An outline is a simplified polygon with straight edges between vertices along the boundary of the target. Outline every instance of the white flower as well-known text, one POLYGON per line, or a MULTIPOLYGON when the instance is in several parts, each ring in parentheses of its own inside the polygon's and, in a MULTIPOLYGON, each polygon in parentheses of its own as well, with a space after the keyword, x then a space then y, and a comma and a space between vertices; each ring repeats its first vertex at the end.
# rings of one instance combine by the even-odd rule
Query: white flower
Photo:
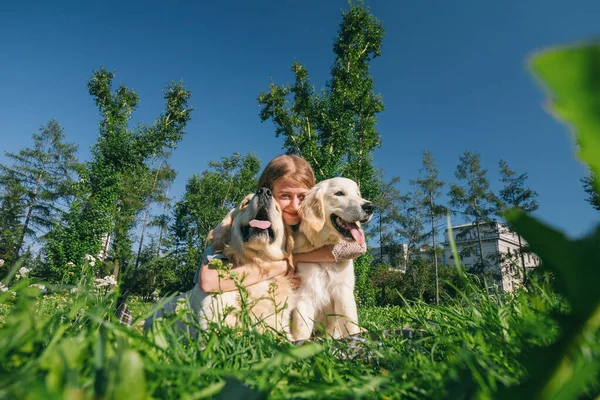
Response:
POLYGON ((108 286, 109 283, 104 280, 104 278, 97 278, 95 279, 96 283, 95 287, 101 287, 108 286))
POLYGON ((109 275, 104 278, 107 283, 108 281, 109 285, 113 286, 117 284, 117 282, 113 275, 109 275))
POLYGON ((89 254, 85 254, 84 258, 91 266, 95 266, 95 262, 96 260, 93 256, 89 254))
POLYGON ((6 260, 0 259, 0 267, 2 267, 4 265, 5 261, 6 260))
POLYGON ((20 275, 24 277, 28 275, 28 273, 32 270, 25 267, 21 267, 18 272, 19 272, 20 275))
POLYGON ((6 286, 1 282, 0 283, 0 292, 6 292, 8 291, 8 287, 6 286))
POLYGON ((68 261, 66 265, 68 268, 72 268, 76 266, 75 265, 73 262, 69 261, 69 263, 68 261))
POLYGON ((117 283, 116 279, 111 275, 107 276, 103 277, 105 278, 99 278, 95 279, 97 288, 108 286, 111 287, 115 286, 117 283))
POLYGON ((35 287, 39 289, 41 294, 43 295, 43 294, 47 293, 47 289, 44 285, 40 284, 33 284, 29 286, 31 287, 35 287))
POLYGON ((186 299, 184 298, 178 298, 176 302, 176 307, 175 311, 177 315, 178 314, 186 313, 188 309, 186 299))
POLYGON ((77 293, 79 290, 79 288, 77 287, 73 287, 70 291, 70 293, 77 293))

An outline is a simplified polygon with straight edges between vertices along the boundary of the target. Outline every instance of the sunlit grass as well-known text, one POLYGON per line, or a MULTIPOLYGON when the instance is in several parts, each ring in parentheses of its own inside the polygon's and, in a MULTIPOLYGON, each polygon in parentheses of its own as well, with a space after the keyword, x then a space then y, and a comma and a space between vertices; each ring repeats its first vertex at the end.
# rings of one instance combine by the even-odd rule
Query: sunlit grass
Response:
MULTIPOLYGON (((207 398, 215 396, 249 398, 342 398, 355 397, 378 398, 441 398, 452 393, 451 398, 478 393, 485 397, 492 396, 498 387, 514 385, 526 376, 517 358, 523 351, 552 341, 556 334, 556 327, 549 314, 562 308, 561 300, 539 284, 515 297, 486 292, 470 280, 462 296, 447 300, 439 307, 419 302, 408 303, 404 306, 360 309, 361 326, 370 332, 363 342, 341 342, 325 339, 298 347, 274 335, 258 333, 249 326, 236 330, 220 327, 201 332, 197 340, 171 328, 171 319, 161 320, 151 332, 145 332, 138 326, 127 327, 116 322, 113 316, 116 294, 93 291, 90 287, 81 287, 77 292, 56 288, 54 293, 41 296, 23 280, 10 288, 18 291, 15 298, 9 291, 0 296, 3 326, 0 331, 0 397, 15 398, 90 398, 97 396, 108 398, 207 398), (404 332, 391 330, 405 328, 404 332)), ((138 322, 150 313, 151 305, 131 298, 129 305, 138 322)), ((587 346, 598 352, 597 337, 591 337, 587 346)))

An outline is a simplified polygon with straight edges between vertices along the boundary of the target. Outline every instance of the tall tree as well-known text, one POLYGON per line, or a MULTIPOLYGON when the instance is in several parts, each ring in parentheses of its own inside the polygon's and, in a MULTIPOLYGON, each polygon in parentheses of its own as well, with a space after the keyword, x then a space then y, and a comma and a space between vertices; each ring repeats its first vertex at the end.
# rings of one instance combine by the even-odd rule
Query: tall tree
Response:
MULTIPOLYGON (((176 177, 176 171, 170 167, 165 158, 161 160, 158 166, 151 171, 151 175, 153 176, 151 189, 146 197, 146 205, 143 219, 137 255, 136 258, 135 267, 138 267, 143 245, 145 232, 147 227, 150 215, 150 211, 152 204, 157 203, 164 204, 167 198, 166 193, 176 177)), ((158 246, 160 249, 160 242, 158 246)))
MULTIPOLYGON (((283 136, 286 153, 302 155, 313 167, 318 181, 336 176, 344 176, 356 181, 364 197, 371 200, 378 197, 378 174, 373 165, 373 152, 381 143, 381 138, 375 127, 377 114, 384 109, 382 97, 374 92, 374 83, 369 71, 371 60, 381 55, 382 40, 385 33, 382 24, 360 1, 356 3, 350 1, 348 10, 342 11, 342 19, 333 48, 335 57, 331 70, 331 78, 318 94, 310 82, 308 71, 299 63, 294 63, 291 68, 296 80, 293 85, 278 85, 271 83, 269 91, 260 93, 258 97, 261 121, 271 120, 275 125, 276 137, 283 136)), ((366 261, 361 260, 356 264, 366 266, 355 269, 358 295, 372 291, 367 278, 368 270, 366 261)), ((365 298, 363 303, 372 302, 365 298)), ((365 259, 371 257, 364 254, 365 259)))
POLYGON ((401 195, 396 186, 400 181, 400 177, 395 176, 388 182, 381 181, 378 198, 372 200, 377 205, 372 223, 369 224, 369 232, 378 238, 380 249, 379 260, 380 264, 384 264, 384 253, 391 257, 390 252, 393 246, 394 236, 394 224, 399 213, 398 206, 400 202, 401 195))
POLYGON ((377 197, 378 185, 377 172, 373 166, 373 150, 380 146, 381 137, 375 128, 377 114, 384 109, 382 97, 374 92, 373 80, 369 72, 371 60, 379 56, 384 32, 381 22, 372 15, 362 3, 350 3, 348 10, 343 12, 340 26, 333 48, 335 58, 331 71, 331 77, 322 93, 317 93, 311 83, 306 69, 299 63, 294 63, 291 69, 295 76, 295 84, 278 86, 272 83, 269 91, 260 93, 258 99, 261 108, 260 117, 262 121, 270 120, 275 124, 276 136, 284 136, 284 149, 289 153, 302 155, 312 165, 319 180, 341 175, 356 180, 365 198, 373 199, 377 197))
POLYGON ((172 217, 169 213, 172 207, 171 203, 172 199, 169 197, 169 193, 171 186, 169 183, 165 189, 164 194, 160 198, 160 202, 162 206, 162 213, 159 215, 157 215, 151 220, 149 225, 154 227, 158 227, 159 231, 159 235, 156 244, 157 246, 155 255, 160 257, 163 247, 165 235, 169 227, 173 220, 172 217))
POLYGON ((590 174, 582 179, 580 180, 583 184, 584 190, 587 196, 586 200, 592 207, 598 211, 600 211, 600 192, 596 188, 600 186, 595 183, 598 179, 594 173, 590 170, 590 174))
POLYGON ((429 233, 432 243, 432 248, 435 271, 436 295, 436 304, 439 305, 439 270, 437 252, 437 245, 436 241, 438 233, 436 227, 438 220, 447 214, 447 208, 437 202, 445 183, 438 178, 438 170, 435 164, 435 160, 429 151, 423 151, 423 166, 421 172, 423 176, 411 182, 417 187, 422 195, 420 200, 431 228, 429 233))
POLYGON ((398 208, 399 212, 395 218, 396 222, 396 236, 403 240, 407 246, 404 254, 405 268, 408 268, 414 260, 414 256, 419 253, 422 245, 425 239, 423 222, 425 213, 425 209, 420 201, 422 195, 416 187, 415 191, 407 193, 400 198, 400 203, 398 208))
MULTIPOLYGON (((486 266, 483 255, 483 248, 481 230, 481 226, 491 223, 497 209, 497 199, 490 190, 487 176, 487 170, 481 168, 480 155, 478 153, 467 150, 460 158, 460 162, 455 171, 455 175, 458 180, 464 182, 464 185, 450 184, 450 206, 458 208, 467 220, 473 224, 473 228, 476 232, 477 245, 479 250, 479 273, 485 272, 486 266)), ((463 233, 468 234, 471 230, 466 228, 463 233)))
POLYGON ((9 171, 0 175, 0 259, 4 261, 0 267, 0 279, 4 277, 5 273, 17 258, 17 249, 19 241, 22 236, 21 230, 23 229, 22 220, 26 214, 27 207, 26 198, 26 190, 17 177, 9 171))
MULTIPOLYGON (((525 187, 527 177, 527 172, 519 175, 514 171, 510 169, 508 163, 504 160, 500 160, 499 165, 501 180, 503 187, 499 193, 500 205, 500 211, 509 208, 515 207, 526 213, 530 213, 538 209, 539 206, 537 200, 538 194, 532 189, 525 187)), ((519 246, 519 253, 521 260, 523 275, 523 283, 527 283, 527 275, 523 248, 521 236, 517 234, 519 246)))
POLYGON ((95 72, 87 84, 89 92, 102 115, 98 140, 92 149, 92 158, 87 167, 87 194, 72 206, 64 224, 53 231, 51 239, 46 249, 49 261, 58 270, 69 261, 78 264, 85 254, 97 255, 101 249, 103 236, 114 231, 113 256, 115 263, 114 276, 118 275, 120 262, 131 255, 131 238, 129 233, 135 223, 136 214, 143 208, 144 202, 139 200, 142 194, 137 191, 136 186, 124 184, 148 175, 148 163, 153 157, 175 148, 184 136, 186 123, 190 120, 192 108, 188 106, 189 92, 181 82, 170 84, 164 92, 165 110, 152 125, 141 124, 134 130, 128 129, 128 124, 139 101, 139 96, 132 90, 121 84, 113 93, 112 82, 115 75, 103 68, 95 72))
POLYGON ((60 215, 62 201, 64 205, 73 193, 73 187, 76 171, 81 168, 76 156, 78 145, 71 143, 65 143, 63 129, 56 120, 52 119, 46 125, 39 128, 39 133, 34 133, 32 137, 34 144, 32 148, 21 149, 17 154, 6 152, 6 156, 14 162, 9 166, 0 165, 0 174, 10 174, 15 177, 24 190, 27 203, 27 209, 19 230, 20 234, 15 244, 17 257, 22 250, 26 235, 35 238, 50 228, 60 215))

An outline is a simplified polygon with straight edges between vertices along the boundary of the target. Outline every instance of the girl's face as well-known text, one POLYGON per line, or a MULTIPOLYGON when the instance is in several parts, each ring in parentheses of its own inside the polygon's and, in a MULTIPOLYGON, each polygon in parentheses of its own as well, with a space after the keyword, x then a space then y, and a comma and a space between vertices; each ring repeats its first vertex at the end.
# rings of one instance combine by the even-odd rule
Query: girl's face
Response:
POLYGON ((280 206, 282 210, 283 218, 284 222, 289 225, 295 225, 299 223, 301 219, 298 214, 298 208, 309 189, 303 186, 298 186, 298 184, 285 179, 278 179, 273 184, 273 196, 280 206))

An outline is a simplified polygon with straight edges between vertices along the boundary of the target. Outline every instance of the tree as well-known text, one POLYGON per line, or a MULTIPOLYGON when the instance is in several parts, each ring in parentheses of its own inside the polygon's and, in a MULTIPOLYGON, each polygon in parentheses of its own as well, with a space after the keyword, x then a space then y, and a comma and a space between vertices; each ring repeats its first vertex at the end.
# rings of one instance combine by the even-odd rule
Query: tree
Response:
POLYGON ((404 275, 403 271, 394 269, 384 265, 379 265, 375 269, 370 277, 370 282, 376 293, 376 306, 399 305, 403 305, 403 299, 400 292, 403 286, 402 282, 404 275))
MULTIPOLYGON (((363 4, 350 2, 348 10, 342 12, 342 19, 333 48, 335 57, 331 70, 331 78, 319 94, 311 84, 308 72, 298 61, 291 66, 295 79, 294 85, 278 85, 271 83, 269 91, 259 93, 258 101, 261 108, 260 115, 261 121, 271 120, 275 125, 276 137, 283 136, 284 142, 283 147, 288 154, 297 154, 306 159, 313 167, 318 181, 336 176, 342 176, 355 180, 364 198, 373 199, 378 197, 378 175, 373 163, 373 151, 381 145, 381 137, 375 128, 377 114, 384 110, 383 98, 374 92, 374 83, 369 71, 371 60, 381 55, 382 40, 385 33, 381 22, 371 14, 363 4)), ((357 294, 371 292, 367 277, 360 274, 369 272, 367 268, 356 268, 357 294), (360 287, 359 282, 366 286, 360 287)), ((364 303, 369 303, 374 296, 369 295, 364 303)), ((366 261, 357 261, 360 265, 367 265, 366 261)))
POLYGON ((590 174, 582 179, 580 180, 583 184, 584 190, 587 196, 586 200, 592 207, 598 211, 600 211, 600 192, 596 188, 600 186, 597 183, 597 178, 595 174, 590 170, 590 174))
POLYGON ((382 24, 361 4, 350 3, 349 10, 343 12, 342 19, 333 49, 335 58, 331 71, 331 79, 321 93, 317 93, 311 83, 306 69, 299 63, 294 63, 291 68, 295 76, 295 84, 278 86, 272 83, 268 92, 261 92, 258 97, 261 121, 271 120, 275 125, 277 137, 284 136, 284 148, 287 153, 301 155, 313 166, 318 181, 340 175, 356 180, 364 197, 370 199, 376 198, 378 189, 377 172, 374 167, 372 153, 380 144, 380 134, 375 130, 376 115, 384 109, 382 97, 374 92, 373 79, 369 73, 370 61, 381 54, 381 45, 384 34, 382 24))
POLYGON ((433 296, 434 288, 432 283, 433 281, 433 269, 428 261, 422 258, 414 260, 406 269, 402 282, 402 295, 408 299, 415 299, 427 301, 429 302, 433 296))
MULTIPOLYGON (((501 180, 504 186, 499 193, 500 200, 498 213, 507 208, 517 208, 523 212, 528 214, 538 209, 539 206, 537 201, 538 193, 524 186, 527 179, 527 173, 517 175, 517 173, 509 168, 508 163, 504 160, 500 160, 499 165, 501 180)), ((519 246, 519 253, 521 260, 523 275, 523 283, 527 283, 527 275, 523 248, 521 236, 517 234, 519 246)))
MULTIPOLYGON (((151 189, 146 197, 146 201, 145 214, 143 220, 135 266, 137 268, 139 265, 140 257, 143 247, 144 237, 150 214, 150 209, 153 203, 161 203, 166 207, 165 202, 169 201, 166 193, 176 177, 176 171, 170 167, 165 157, 153 171, 150 171, 153 176, 151 189)), ((160 250, 160 240, 162 240, 162 230, 161 232, 161 237, 159 240, 158 247, 160 250)), ((163 208, 163 216, 165 210, 163 208)))
POLYGON ((389 255, 394 240, 394 226, 396 218, 399 213, 398 207, 401 197, 400 193, 396 186, 400 181, 400 177, 395 176, 389 182, 380 182, 379 196, 373 200, 377 206, 375 210, 374 220, 370 225, 370 232, 379 238, 380 254, 379 264, 384 264, 383 256, 385 251, 389 255))
POLYGON ((168 229, 173 220, 169 213, 172 207, 171 204, 172 198, 169 197, 169 192, 171 185, 168 185, 165 189, 165 193, 161 196, 160 200, 162 205, 162 214, 156 216, 151 220, 149 225, 155 227, 159 227, 159 236, 156 245, 156 256, 160 256, 162 253, 162 249, 164 244, 163 240, 168 229))
POLYGON ((114 275, 118 275, 120 263, 131 256, 131 242, 130 231, 135 223, 136 214, 143 208, 142 194, 135 185, 127 185, 126 182, 137 182, 141 178, 148 175, 148 162, 158 155, 174 149, 182 139, 185 133, 184 129, 191 117, 192 108, 188 106, 189 92, 181 82, 170 84, 164 92, 165 110, 152 125, 139 124, 135 130, 128 129, 128 123, 139 101, 139 96, 132 90, 121 84, 113 94, 112 81, 115 75, 103 68, 95 72, 87 84, 89 92, 102 115, 98 140, 92 149, 92 159, 87 165, 85 192, 71 208, 62 226, 56 228, 45 250, 51 265, 58 271, 68 262, 79 264, 85 254, 96 255, 101 251, 103 237, 113 232, 112 250, 115 262, 114 275))
POLYGON ((424 228, 423 223, 425 210, 422 204, 419 200, 422 196, 418 189, 413 192, 401 196, 397 216, 395 216, 396 226, 395 235, 407 243, 406 252, 403 254, 405 262, 404 263, 405 269, 409 267, 414 260, 413 256, 421 251, 419 250, 425 239, 423 232, 424 228))
POLYGON ((23 189, 27 204, 27 208, 19 230, 20 234, 15 244, 15 253, 17 257, 20 253, 27 235, 36 238, 41 234, 48 230, 57 220, 61 214, 61 201, 66 201, 73 193, 74 178, 81 167, 76 156, 78 145, 71 143, 65 143, 63 129, 56 120, 52 119, 46 125, 39 128, 39 134, 34 133, 32 136, 34 144, 33 148, 25 148, 20 150, 18 154, 10 153, 5 153, 7 157, 14 162, 11 166, 0 165, 0 174, 9 174, 15 177, 23 189))
MULTIPOLYGON (((460 158, 460 162, 456 169, 455 174, 456 178, 460 181, 464 181, 464 185, 451 184, 449 193, 450 199, 450 206, 461 209, 456 211, 461 212, 468 221, 473 223, 473 227, 476 231, 477 245, 479 249, 479 272, 483 273, 487 267, 483 257, 483 248, 480 225, 492 223, 497 207, 497 199, 489 189, 489 182, 486 176, 487 170, 481 169, 480 156, 478 153, 467 150, 460 158)), ((466 228, 463 233, 468 234, 471 230, 466 228)))
POLYGON ((22 236, 21 230, 23 229, 22 220, 26 214, 27 204, 25 201, 26 195, 26 190, 21 184, 18 178, 12 173, 3 173, 0 179, 0 258, 4 262, 0 266, 0 280, 6 273, 17 258, 17 249, 19 241, 22 236))
POLYGON ((423 167, 421 171, 425 176, 410 182, 417 187, 422 195, 420 201, 425 211, 426 216, 431 227, 430 235, 432 242, 432 249, 435 271, 436 293, 436 304, 439 305, 439 271, 436 240, 438 233, 436 227, 438 220, 447 214, 447 208, 437 203, 437 200, 441 194, 441 191, 445 183, 438 178, 438 171, 433 157, 429 151, 423 151, 423 167))

